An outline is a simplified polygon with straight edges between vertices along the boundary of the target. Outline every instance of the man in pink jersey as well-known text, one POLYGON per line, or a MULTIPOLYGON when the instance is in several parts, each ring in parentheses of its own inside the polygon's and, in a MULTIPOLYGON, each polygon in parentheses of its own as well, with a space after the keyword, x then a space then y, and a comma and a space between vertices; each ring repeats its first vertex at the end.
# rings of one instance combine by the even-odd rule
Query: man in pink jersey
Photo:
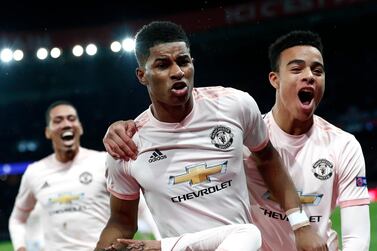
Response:
POLYGON ((59 101, 50 105, 46 112, 46 127, 45 132, 46 138, 51 140, 54 153, 29 165, 24 174, 9 222, 9 230, 14 250, 19 251, 27 251, 27 241, 31 239, 30 231, 34 231, 26 223, 37 202, 39 206, 39 221, 35 224, 43 224, 42 230, 44 234, 44 250, 75 251, 84 251, 93 250, 101 232, 110 216, 109 199, 109 194, 106 188, 105 152, 101 152, 80 147, 80 138, 83 133, 83 129, 74 106, 67 101, 59 101))
MULTIPOLYGON (((269 75, 270 84, 276 89, 276 101, 274 107, 264 118, 268 128, 270 140, 281 156, 294 182, 302 204, 314 229, 326 240, 330 251, 338 250, 338 243, 337 234, 331 227, 330 215, 337 205, 341 207, 342 239, 343 250, 369 250, 370 236, 369 199, 366 181, 366 175, 364 158, 360 145, 354 136, 336 127, 313 113, 319 104, 324 92, 325 84, 325 74, 322 53, 322 43, 319 35, 309 31, 293 31, 277 39, 269 48, 269 56, 272 70, 269 75)), ((295 250, 294 235, 288 222, 285 212, 281 210, 274 197, 270 192, 259 173, 253 158, 248 158, 250 152, 245 148, 245 161, 249 193, 251 203, 253 220, 261 231, 263 241, 262 250, 295 250)), ((136 130, 135 124, 131 121, 114 123, 109 129, 104 139, 104 143, 109 153, 122 158, 135 158, 136 148, 130 137, 136 130)))
MULTIPOLYGON (((108 174, 108 188, 111 193, 111 215, 98 243, 96 250, 101 250, 113 244, 109 249, 116 249, 115 241, 120 238, 132 238, 137 228, 137 209, 140 188, 143 193, 161 234, 165 238, 199 231, 206 236, 208 228, 223 229, 231 234, 239 232, 228 229, 237 227, 248 228, 249 237, 231 240, 204 242, 204 244, 218 244, 211 246, 193 244, 189 248, 193 250, 258 250, 260 240, 259 232, 250 222, 250 203, 248 196, 243 161, 243 147, 245 146, 252 152, 258 165, 258 169, 269 189, 289 216, 296 235, 298 250, 327 250, 326 245, 311 228, 308 217, 301 210, 298 196, 290 179, 281 164, 279 156, 270 143, 267 130, 257 105, 249 94, 232 88, 216 87, 194 88, 194 67, 190 52, 188 39, 181 27, 171 22, 161 22, 157 21, 144 26, 136 35, 136 47, 135 52, 139 66, 136 71, 139 82, 147 88, 152 105, 136 119, 138 130, 133 137, 139 151, 136 159, 127 161, 111 158, 107 158, 108 174)), ((150 249, 157 250, 183 250, 180 240, 186 237, 147 243, 156 245, 150 249)), ((203 242, 198 237, 197 242, 203 242)))
MULTIPOLYGON (((369 204, 364 157, 359 143, 354 136, 334 126, 314 113, 322 98, 325 87, 325 73, 322 52, 322 43, 319 35, 308 31, 293 31, 277 39, 269 48, 269 57, 272 70, 269 75, 270 84, 276 89, 276 100, 271 112, 267 113, 264 119, 269 129, 270 139, 282 158, 294 182, 302 204, 308 216, 313 227, 327 242, 329 249, 333 251, 338 250, 338 243, 337 234, 331 227, 330 216, 336 206, 341 206, 342 244, 343 250, 369 251, 370 233, 369 204)), ((254 222, 260 229, 264 238, 263 250, 294 250, 294 236, 286 220, 286 216, 277 204, 274 198, 264 184, 252 159, 247 159, 246 170, 249 175, 248 183, 254 222)))

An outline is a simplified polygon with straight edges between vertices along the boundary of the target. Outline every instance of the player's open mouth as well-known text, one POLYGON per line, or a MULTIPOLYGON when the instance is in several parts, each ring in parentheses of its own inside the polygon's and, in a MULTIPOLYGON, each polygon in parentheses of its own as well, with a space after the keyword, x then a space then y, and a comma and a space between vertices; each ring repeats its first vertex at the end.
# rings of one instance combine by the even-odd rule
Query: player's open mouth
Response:
POLYGON ((73 131, 64 131, 61 135, 62 140, 67 141, 71 140, 74 138, 74 134, 73 131))
POLYGON ((314 91, 311 89, 301 89, 298 94, 298 96, 302 104, 307 105, 309 105, 313 99, 314 97, 314 91))
POLYGON ((188 87, 186 83, 181 81, 179 82, 174 83, 171 90, 174 94, 178 96, 185 95, 186 95, 187 91, 188 91, 188 87))

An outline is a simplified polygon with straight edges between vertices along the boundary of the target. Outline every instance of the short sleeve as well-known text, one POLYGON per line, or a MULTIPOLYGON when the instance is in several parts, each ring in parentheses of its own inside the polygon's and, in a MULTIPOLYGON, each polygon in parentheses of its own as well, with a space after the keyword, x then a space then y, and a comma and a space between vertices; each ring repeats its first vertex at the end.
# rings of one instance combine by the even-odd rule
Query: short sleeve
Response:
POLYGON ((112 195, 120 199, 125 200, 133 200, 138 198, 140 191, 140 187, 138 183, 130 174, 129 170, 131 161, 117 160, 113 158, 107 153, 106 163, 107 173, 107 188, 112 195))
POLYGON ((15 201, 15 205, 18 209, 26 212, 30 212, 34 207, 36 203, 36 199, 34 193, 33 187, 31 185, 32 178, 33 174, 31 170, 32 165, 29 165, 22 177, 21 182, 17 196, 15 201))
POLYGON ((243 119, 242 123, 245 130, 244 139, 244 145, 248 147, 252 152, 258 151, 262 149, 266 146, 269 141, 268 130, 262 116, 258 106, 253 97, 247 93, 243 91, 243 95, 240 95, 239 99, 242 110, 242 115, 243 119))
POLYGON ((358 141, 352 136, 351 140, 345 145, 344 149, 342 149, 339 159, 339 175, 338 180, 339 182, 338 187, 339 191, 338 202, 340 207, 342 208, 350 206, 362 205, 370 203, 367 185, 365 165, 365 162, 361 147, 358 141))

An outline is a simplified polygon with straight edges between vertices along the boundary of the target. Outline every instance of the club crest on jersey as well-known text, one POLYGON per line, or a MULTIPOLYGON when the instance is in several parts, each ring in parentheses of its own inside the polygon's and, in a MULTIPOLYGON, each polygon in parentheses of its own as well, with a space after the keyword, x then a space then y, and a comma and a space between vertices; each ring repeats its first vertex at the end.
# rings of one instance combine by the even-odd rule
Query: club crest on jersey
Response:
POLYGON ((79 177, 79 181, 83 184, 87 184, 91 183, 93 179, 93 175, 91 173, 87 172, 83 172, 79 177))
POLYGON ((328 179, 332 176, 333 172, 333 164, 329 161, 325 159, 319 159, 319 160, 315 162, 313 166, 312 171, 315 177, 321 180, 326 180, 328 179))
POLYGON ((232 133, 230 128, 223 126, 216 126, 210 135, 211 141, 217 148, 221 149, 225 149, 231 146, 233 142, 233 133, 232 133))

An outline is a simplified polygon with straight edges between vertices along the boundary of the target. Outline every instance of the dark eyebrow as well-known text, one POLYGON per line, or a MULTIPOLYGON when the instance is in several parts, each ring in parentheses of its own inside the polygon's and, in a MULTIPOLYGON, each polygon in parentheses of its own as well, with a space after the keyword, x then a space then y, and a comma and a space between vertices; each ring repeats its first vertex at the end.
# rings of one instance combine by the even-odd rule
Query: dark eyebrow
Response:
POLYGON ((313 61, 312 67, 316 67, 319 66, 324 69, 324 65, 322 63, 315 61, 314 63, 313 61))
POLYGON ((287 63, 287 67, 288 66, 292 64, 303 64, 306 62, 303 60, 295 59, 290 61, 287 63))
POLYGON ((169 59, 166 57, 163 56, 156 58, 155 61, 163 61, 169 59))
POLYGON ((190 58, 190 55, 188 54, 181 54, 176 57, 178 58, 190 58))
MULTIPOLYGON (((303 60, 297 59, 296 59, 289 61, 287 64, 287 66, 292 64, 296 64, 300 65, 305 64, 305 61, 303 60)), ((317 61, 316 61, 312 63, 311 67, 314 67, 321 66, 319 67, 324 68, 324 65, 321 63, 317 61)))

